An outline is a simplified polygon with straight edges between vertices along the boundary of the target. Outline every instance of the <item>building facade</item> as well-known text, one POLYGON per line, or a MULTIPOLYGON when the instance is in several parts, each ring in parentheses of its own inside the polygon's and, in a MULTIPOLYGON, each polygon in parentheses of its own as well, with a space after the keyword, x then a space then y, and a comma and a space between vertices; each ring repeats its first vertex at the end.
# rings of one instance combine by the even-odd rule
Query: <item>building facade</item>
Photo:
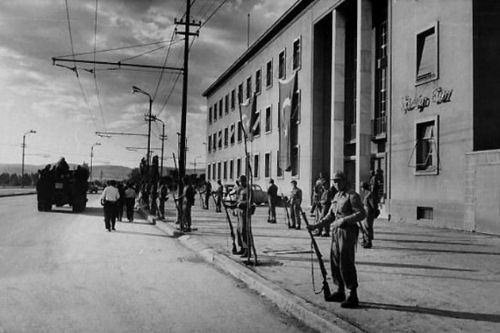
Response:
POLYGON ((208 106, 207 129, 207 174, 211 180, 221 179, 225 182, 233 182, 244 166, 244 147, 240 140, 238 104, 257 92, 257 109, 260 115, 260 132, 250 145, 255 182, 265 188, 270 177, 275 179, 282 192, 288 194, 290 179, 296 179, 303 191, 306 204, 310 201, 312 187, 320 172, 329 175, 340 169, 345 171, 353 187, 359 191, 361 181, 369 180, 370 170, 376 171, 382 181, 380 196, 383 214, 395 221, 407 221, 460 229, 500 233, 500 115, 498 111, 500 94, 494 94, 499 88, 499 65, 494 55, 499 53, 499 29, 495 22, 500 18, 499 5, 492 0, 302 0, 297 2, 276 22, 204 92, 208 106), (277 163, 278 145, 278 80, 290 78, 294 72, 298 77, 299 115, 297 119, 298 139, 293 148, 291 172, 283 172, 277 163))

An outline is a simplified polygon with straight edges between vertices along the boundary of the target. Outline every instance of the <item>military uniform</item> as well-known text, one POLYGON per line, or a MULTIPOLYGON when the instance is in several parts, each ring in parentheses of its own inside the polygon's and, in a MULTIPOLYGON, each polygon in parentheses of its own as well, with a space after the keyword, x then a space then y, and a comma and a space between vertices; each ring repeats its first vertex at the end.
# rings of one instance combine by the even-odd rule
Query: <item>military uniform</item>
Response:
POLYGON ((191 208, 194 204, 195 196, 195 191, 192 185, 190 184, 184 186, 182 198, 183 198, 182 203, 182 211, 184 219, 183 219, 184 224, 180 227, 185 231, 190 231, 191 229, 191 208))
POLYGON ((361 222, 362 240, 362 246, 365 248, 372 248, 373 232, 373 226, 374 220, 377 215, 376 211, 377 211, 376 203, 374 194, 368 189, 365 189, 363 195, 363 204, 366 214, 366 218, 361 222))
POLYGON ((338 287, 337 291, 331 295, 330 300, 335 301, 342 302, 341 306, 349 308, 358 307, 357 286, 358 288, 357 274, 355 266, 355 248, 359 232, 357 223, 364 219, 366 214, 362 204, 360 196, 355 192, 347 189, 345 185, 346 179, 345 175, 340 172, 334 180, 339 179, 343 181, 343 185, 335 195, 332 201, 330 209, 327 215, 316 225, 313 228, 329 225, 332 237, 330 260, 333 280, 338 287), (350 289, 350 294, 346 301, 345 297, 345 288, 350 289))
POLYGON ((273 182, 269 187, 267 191, 268 199, 268 222, 271 223, 276 223, 276 210, 277 196, 278 188, 273 182))
POLYGON ((300 217, 302 198, 302 191, 300 188, 296 187, 292 189, 290 197, 291 207, 291 212, 292 228, 300 229, 301 225, 301 215, 300 217))
POLYGON ((224 187, 220 184, 218 184, 218 186, 216 190, 216 212, 222 212, 221 208, 222 206, 223 188, 224 187))
POLYGON ((247 201, 249 192, 247 186, 240 186, 238 190, 237 196, 237 200, 236 204, 238 216, 238 224, 237 228, 239 233, 241 236, 241 245, 240 245, 243 250, 243 256, 247 255, 250 250, 250 241, 248 232, 247 206, 247 201))

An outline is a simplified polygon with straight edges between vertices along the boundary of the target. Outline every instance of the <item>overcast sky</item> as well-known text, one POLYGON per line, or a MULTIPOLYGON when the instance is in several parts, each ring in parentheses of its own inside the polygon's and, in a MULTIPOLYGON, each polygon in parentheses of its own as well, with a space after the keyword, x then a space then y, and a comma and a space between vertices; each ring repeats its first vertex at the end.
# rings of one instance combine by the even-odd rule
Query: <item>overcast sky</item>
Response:
MULTIPOLYGON (((71 163, 89 162, 90 146, 99 141, 102 145, 94 148, 94 164, 114 164, 135 167, 146 150, 130 152, 124 147, 145 147, 147 141, 144 137, 122 136, 102 138, 95 135, 96 131, 147 133, 147 125, 143 117, 148 109, 148 97, 131 93, 133 84, 153 94, 159 80, 159 71, 116 70, 113 66, 97 66, 95 85, 93 74, 81 68, 92 69, 93 65, 77 65, 83 94, 74 71, 52 65, 51 57, 72 54, 64 0, 1 0, 0 5, 0 163, 21 163, 22 135, 32 129, 38 132, 26 137, 26 164, 49 164, 64 156, 71 163)), ((246 49, 246 14, 251 13, 251 43, 293 4, 295 0, 228 0, 201 30, 191 49, 190 62, 187 131, 189 149, 187 156, 189 168, 196 157, 199 168, 205 160, 206 102, 201 93, 246 49)), ((162 44, 96 53, 96 61, 113 61, 158 65, 163 63, 174 28, 174 18, 180 18, 185 10, 185 0, 98 0, 96 47, 97 51, 167 40, 162 44), (133 59, 125 60, 147 51, 152 52, 133 59)), ((177 151, 177 137, 180 121, 182 76, 164 108, 167 95, 171 91, 176 74, 169 72, 164 74, 153 105, 153 113, 166 122, 166 157, 177 151)), ((96 0, 68 0, 72 35, 75 53, 93 52, 94 48, 96 0)), ((192 9, 193 19, 204 21, 223 0, 196 0, 192 9)), ((183 42, 176 36, 166 65, 177 67, 182 65, 183 42)), ((152 148, 160 147, 160 124, 153 124, 152 148)), ((80 59, 93 59, 93 53, 76 57, 80 59)), ((168 165, 173 165, 172 159, 164 161, 168 165)))

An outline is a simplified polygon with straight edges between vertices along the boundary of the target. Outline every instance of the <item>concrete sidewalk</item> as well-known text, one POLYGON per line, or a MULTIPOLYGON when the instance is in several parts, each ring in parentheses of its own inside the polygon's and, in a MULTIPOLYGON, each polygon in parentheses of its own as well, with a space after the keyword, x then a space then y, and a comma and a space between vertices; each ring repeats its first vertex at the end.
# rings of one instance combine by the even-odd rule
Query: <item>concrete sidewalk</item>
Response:
MULTIPOLYGON (((283 209, 278 208, 278 224, 267 224, 267 207, 259 207, 253 219, 253 231, 260 264, 256 267, 243 265, 241 257, 231 255, 231 240, 225 214, 200 209, 198 203, 193 209, 193 227, 198 229, 186 235, 175 232, 180 241, 220 268, 232 274, 272 300, 283 310, 295 316, 306 324, 321 331, 410 332, 500 332, 500 237, 389 222, 380 220, 376 221, 374 247, 367 250, 358 245, 357 262, 361 308, 352 310, 340 308, 339 303, 326 303, 321 295, 316 295, 312 289, 310 240, 306 230, 291 230, 287 228, 283 209)), ((175 210, 169 200, 167 222, 157 222, 158 227, 173 235, 175 228, 175 210)), ((329 271, 329 253, 330 238, 317 238, 329 271)), ((313 263, 316 288, 321 287, 321 275, 315 257, 313 263)), ((335 289, 329 272, 330 289, 335 289)), ((236 228, 236 219, 231 217, 236 228)))
POLYGON ((24 195, 29 195, 36 194, 36 189, 34 188, 28 188, 12 187, 8 187, 6 188, 0 188, 0 197, 6 197, 24 195))

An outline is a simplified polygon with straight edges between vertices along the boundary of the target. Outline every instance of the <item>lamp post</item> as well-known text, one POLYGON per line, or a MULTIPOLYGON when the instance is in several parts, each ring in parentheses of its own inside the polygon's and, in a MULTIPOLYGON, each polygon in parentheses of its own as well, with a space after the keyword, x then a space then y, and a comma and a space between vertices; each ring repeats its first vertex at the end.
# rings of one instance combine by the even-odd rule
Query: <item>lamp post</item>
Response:
POLYGON ((32 133, 36 133, 36 131, 34 130, 30 130, 23 134, 22 153, 22 163, 21 182, 21 187, 24 187, 23 178, 24 180, 24 171, 25 153, 25 146, 26 148, 25 140, 27 135, 32 133))
POLYGON ((93 162, 93 150, 94 146, 99 146, 102 144, 99 142, 94 143, 91 147, 90 158, 90 179, 92 182, 92 178, 93 162))
POLYGON ((143 90, 136 86, 133 86, 133 93, 139 93, 148 96, 149 100, 149 111, 147 119, 148 121, 148 133, 147 152, 146 156, 147 162, 147 168, 149 174, 150 156, 150 151, 151 131, 152 111, 152 105, 153 101, 151 95, 143 90))
POLYGON ((159 118, 155 116, 153 116, 153 120, 158 121, 160 121, 162 124, 162 133, 160 136, 160 140, 162 141, 161 150, 161 157, 160 174, 160 178, 162 177, 163 173, 163 169, 164 151, 164 142, 167 138, 167 136, 165 134, 165 122, 159 118))

